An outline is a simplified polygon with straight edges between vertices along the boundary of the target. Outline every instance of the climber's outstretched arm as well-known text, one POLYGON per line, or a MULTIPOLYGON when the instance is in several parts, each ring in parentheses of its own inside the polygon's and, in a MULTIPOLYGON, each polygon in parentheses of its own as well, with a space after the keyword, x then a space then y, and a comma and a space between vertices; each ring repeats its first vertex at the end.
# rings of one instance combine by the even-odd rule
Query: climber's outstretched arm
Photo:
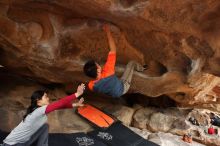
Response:
POLYGON ((116 54, 116 45, 113 37, 112 36, 109 25, 108 24, 104 24, 103 29, 106 33, 107 36, 110 49, 110 52, 115 52, 116 54))

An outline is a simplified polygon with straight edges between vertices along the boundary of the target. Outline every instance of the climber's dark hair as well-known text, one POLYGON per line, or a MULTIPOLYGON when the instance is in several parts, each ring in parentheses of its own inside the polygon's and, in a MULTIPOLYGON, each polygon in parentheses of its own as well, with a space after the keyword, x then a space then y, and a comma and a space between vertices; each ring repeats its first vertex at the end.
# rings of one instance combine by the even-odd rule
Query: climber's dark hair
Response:
POLYGON ((31 104, 27 109, 26 113, 23 118, 23 122, 24 121, 28 114, 32 113, 32 112, 40 106, 37 105, 37 101, 42 99, 42 98, 44 94, 45 92, 46 94, 46 90, 36 90, 38 91, 34 91, 31 97, 31 104))
POLYGON ((93 60, 89 60, 89 62, 88 60, 84 66, 84 72, 88 77, 95 78, 97 77, 97 69, 96 62, 93 60))

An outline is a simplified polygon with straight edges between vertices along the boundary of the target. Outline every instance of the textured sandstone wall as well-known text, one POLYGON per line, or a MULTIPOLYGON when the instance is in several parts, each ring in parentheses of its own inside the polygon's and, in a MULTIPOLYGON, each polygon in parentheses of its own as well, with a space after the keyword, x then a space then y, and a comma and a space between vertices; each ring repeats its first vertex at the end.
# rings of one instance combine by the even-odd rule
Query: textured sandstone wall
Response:
MULTIPOLYGON (((135 104, 134 106, 129 106, 123 105, 117 100, 110 98, 100 97, 84 94, 86 103, 94 105, 118 118, 123 124, 130 127, 141 136, 162 146, 198 146, 207 145, 220 146, 220 138, 216 135, 207 135, 205 132, 210 125, 209 115, 211 111, 220 117, 219 113, 204 109, 169 107, 168 108, 158 107, 143 106, 139 104, 135 104), (191 133, 193 138, 193 143, 189 144, 183 141, 182 140, 182 136, 187 133, 191 133), (194 125, 188 120, 190 117, 194 117, 198 122, 200 126, 194 125)), ((44 87, 31 80, 24 79, 13 75, 5 75, 0 72, 0 116, 1 114, 0 123, 0 131, 10 131, 20 123, 30 103, 30 97, 34 90, 44 87)), ((48 115, 49 132, 54 133, 64 133, 87 132, 93 129, 89 123, 74 113, 75 108, 71 109, 58 110, 53 112, 48 115)), ((65 90, 61 87, 48 90, 48 96, 51 102, 57 100, 62 97, 66 96, 65 90)), ((156 106, 161 98, 151 98, 155 101, 156 106)), ((133 94, 133 99, 138 98, 138 94, 133 94)), ((215 126, 213 127, 219 130, 219 127, 215 126)), ((143 100, 141 103, 147 102, 143 100)), ((74 87, 73 91, 76 91, 74 87)))
POLYGON ((218 97, 219 91, 212 90, 219 87, 220 63, 220 0, 120 0, 28 0, 0 0, 0 64, 17 73, 35 78, 40 81, 59 82, 59 83, 87 81, 87 78, 82 73, 83 63, 88 59, 95 59, 100 62, 104 63, 108 49, 108 45, 105 35, 101 30, 102 22, 109 22, 118 47, 117 73, 120 75, 126 63, 132 59, 149 65, 149 70, 141 74, 136 73, 131 89, 132 92, 139 92, 147 96, 156 97, 165 94, 169 96, 182 105, 197 104, 211 104, 220 102, 218 97))

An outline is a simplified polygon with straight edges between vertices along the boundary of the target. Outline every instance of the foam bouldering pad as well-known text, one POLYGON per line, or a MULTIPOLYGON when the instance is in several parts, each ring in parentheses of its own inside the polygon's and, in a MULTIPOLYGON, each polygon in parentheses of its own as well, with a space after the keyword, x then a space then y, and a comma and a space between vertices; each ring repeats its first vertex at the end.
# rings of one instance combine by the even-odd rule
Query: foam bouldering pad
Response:
POLYGON ((108 146, 102 142, 95 139, 89 136, 84 133, 75 133, 71 134, 50 134, 49 137, 49 146, 108 146))
POLYGON ((105 129, 109 127, 114 123, 117 121, 116 118, 111 115, 110 115, 99 109, 91 105, 86 104, 85 106, 77 108, 76 113, 81 117, 84 119, 85 119, 97 128, 97 127, 99 128, 103 128, 105 129))
MULTIPOLYGON (((108 146, 102 142, 95 139, 89 136, 84 133, 73 133, 69 134, 59 133, 50 133, 49 136, 49 142, 48 140, 49 146, 108 146)), ((0 130, 0 144, 4 143, 3 142, 3 141, 9 133, 5 132, 4 132, 0 130)), ((35 146, 35 143, 34 143, 30 146, 35 146)))
POLYGON ((156 144, 143 138, 131 130, 120 122, 116 122, 107 129, 106 130, 98 129, 88 133, 88 135, 96 139, 101 141, 106 144, 110 146, 160 146, 156 144))

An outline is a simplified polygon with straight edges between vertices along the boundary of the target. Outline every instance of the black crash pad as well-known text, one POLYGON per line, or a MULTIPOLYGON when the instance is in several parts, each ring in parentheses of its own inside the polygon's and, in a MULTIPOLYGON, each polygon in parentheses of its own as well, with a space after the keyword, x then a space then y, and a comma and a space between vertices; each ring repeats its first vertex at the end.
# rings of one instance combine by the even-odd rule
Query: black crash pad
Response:
POLYGON ((84 133, 74 133, 72 134, 50 134, 49 137, 49 146, 108 146, 106 145, 105 144, 101 142, 96 140, 96 139, 90 137, 84 133))
POLYGON ((107 129, 106 130, 98 129, 100 130, 95 130, 91 132, 88 133, 88 135, 92 137, 105 143, 110 146, 160 146, 156 144, 145 139, 138 135, 127 127, 125 126, 120 122, 116 122, 107 129))
MULTIPOLYGON (((49 146, 107 146, 107 145, 95 139, 90 137, 84 133, 79 133, 65 134, 61 133, 57 134, 55 133, 51 134, 50 132, 49 137, 49 146)), ((4 142, 3 141, 8 134, 9 133, 4 132, 0 130, 0 144, 4 142)), ((35 146, 35 144, 32 144, 32 146, 35 146)))

